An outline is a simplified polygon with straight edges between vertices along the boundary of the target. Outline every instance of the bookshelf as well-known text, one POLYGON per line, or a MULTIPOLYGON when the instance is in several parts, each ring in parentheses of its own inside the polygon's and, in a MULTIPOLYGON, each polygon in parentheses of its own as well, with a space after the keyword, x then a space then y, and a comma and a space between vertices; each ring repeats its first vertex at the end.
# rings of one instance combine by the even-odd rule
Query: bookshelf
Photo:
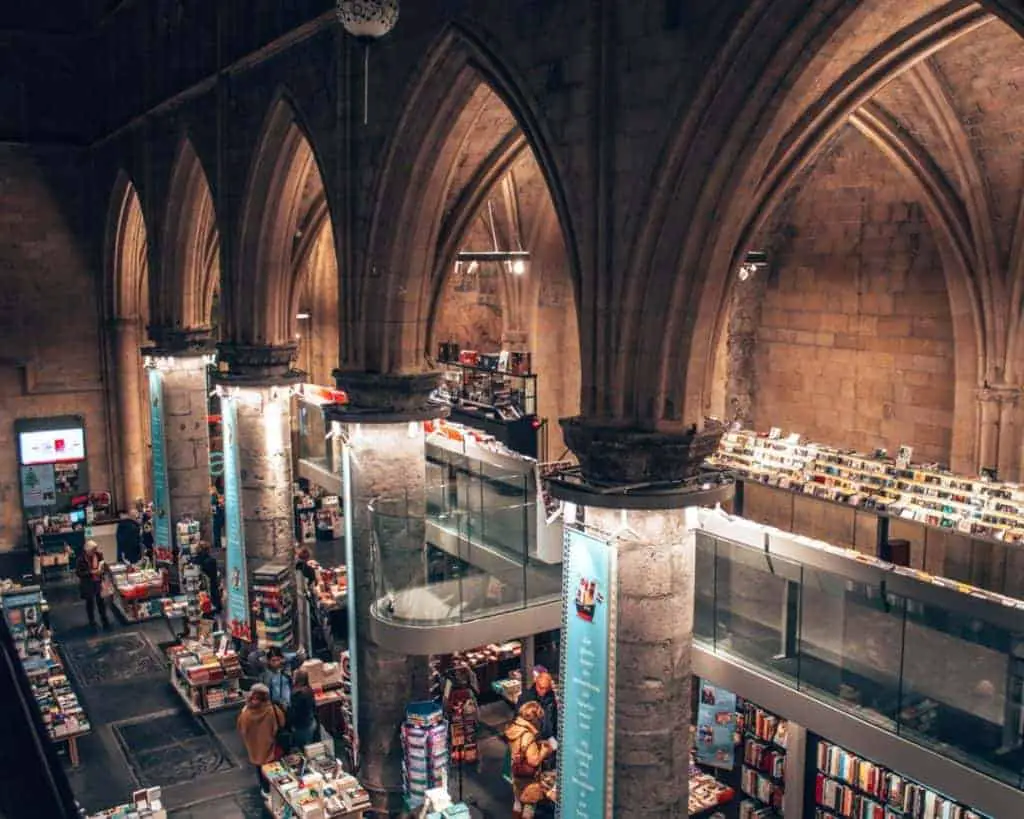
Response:
POLYGON ((819 739, 815 752, 817 769, 814 786, 815 819, 988 819, 984 815, 957 803, 926 787, 831 743, 819 739))
POLYGON ((252 596, 257 644, 260 649, 275 647, 285 650, 292 648, 295 642, 294 616, 296 603, 294 572, 291 566, 286 564, 265 564, 253 572, 252 596))
POLYGON ((784 813, 786 758, 789 736, 789 725, 787 721, 747 701, 744 706, 743 717, 743 762, 740 781, 741 789, 745 797, 740 807, 741 817, 752 819, 767 819, 771 817, 782 817, 784 813))

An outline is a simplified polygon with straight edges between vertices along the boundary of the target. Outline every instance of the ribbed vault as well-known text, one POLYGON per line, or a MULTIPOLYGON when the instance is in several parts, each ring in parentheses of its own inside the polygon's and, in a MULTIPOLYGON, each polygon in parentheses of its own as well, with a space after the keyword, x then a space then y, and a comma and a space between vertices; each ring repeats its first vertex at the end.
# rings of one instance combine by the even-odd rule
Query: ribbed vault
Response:
POLYGON ((323 232, 332 228, 320 169, 312 145, 300 125, 294 109, 287 100, 279 97, 272 106, 254 155, 242 210, 237 261, 226 284, 224 339, 236 344, 256 346, 286 346, 294 343, 298 332, 297 319, 307 269, 323 232))

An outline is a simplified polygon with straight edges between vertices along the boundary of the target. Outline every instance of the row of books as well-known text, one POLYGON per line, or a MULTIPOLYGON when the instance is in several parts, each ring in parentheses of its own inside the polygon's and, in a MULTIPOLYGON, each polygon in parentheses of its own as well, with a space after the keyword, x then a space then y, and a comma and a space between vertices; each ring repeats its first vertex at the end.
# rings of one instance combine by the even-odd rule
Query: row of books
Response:
POLYGON ((815 786, 815 798, 818 805, 832 811, 841 819, 985 819, 982 815, 898 774, 829 743, 820 741, 816 752, 818 771, 815 786))

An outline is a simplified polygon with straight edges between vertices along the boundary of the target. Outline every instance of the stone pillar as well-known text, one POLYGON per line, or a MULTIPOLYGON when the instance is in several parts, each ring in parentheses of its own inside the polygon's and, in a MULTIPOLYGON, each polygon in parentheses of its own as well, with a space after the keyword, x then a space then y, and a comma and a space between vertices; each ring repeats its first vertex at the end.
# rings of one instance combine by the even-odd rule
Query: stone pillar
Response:
POLYGON ((142 341, 142 324, 138 317, 116 319, 112 325, 114 340, 115 365, 116 369, 118 434, 120 445, 123 496, 119 500, 121 508, 128 509, 132 507, 136 499, 147 497, 146 478, 147 459, 145 449, 142 402, 146 389, 141 376, 142 361, 140 353, 142 341))
POLYGON ((262 562, 290 560, 294 553, 293 467, 291 445, 291 386, 301 380, 302 374, 292 369, 291 365, 297 352, 297 346, 263 347, 229 344, 219 345, 219 371, 216 379, 218 392, 226 399, 234 401, 237 409, 237 434, 244 540, 248 569, 257 568, 262 562))
POLYGON ((980 422, 979 426, 978 469, 995 467, 1001 480, 1017 481, 1021 465, 1021 456, 1017 416, 1021 393, 1021 388, 1010 385, 983 386, 978 392, 980 422))
POLYGON ((425 420, 436 419, 444 410, 428 401, 439 380, 436 373, 406 376, 335 372, 338 387, 347 393, 350 403, 328 409, 327 419, 343 424, 346 439, 345 462, 349 479, 353 565, 349 567, 349 581, 355 590, 356 663, 361 782, 371 795, 375 809, 392 816, 402 813, 402 756, 400 729, 407 703, 429 696, 429 657, 397 654, 373 641, 371 608, 382 598, 426 584, 425 535, 426 491, 425 420))
MULTIPOLYGON (((695 518, 687 508, 729 500, 733 485, 716 474, 700 475, 702 460, 716 448, 722 428, 678 434, 652 433, 592 424, 578 418, 561 422, 567 443, 581 463, 580 476, 553 479, 549 487, 553 495, 581 507, 586 531, 608 542, 615 555, 614 631, 609 661, 613 675, 608 697, 615 724, 611 769, 614 803, 605 806, 606 815, 674 819, 688 816, 688 780, 694 602, 695 518)), ((560 756, 563 765, 571 764, 570 729, 567 721, 560 756)), ((575 775, 573 771, 561 770, 562 779, 575 775)), ((575 719, 571 713, 562 714, 565 721, 575 719)))
POLYGON ((187 515, 200 521, 203 538, 208 540, 212 535, 209 496, 210 478, 208 420, 208 397, 209 389, 207 370, 213 348, 207 331, 202 329, 180 331, 151 326, 148 333, 155 344, 144 351, 152 363, 161 373, 165 444, 172 542, 174 538, 174 522, 187 515))

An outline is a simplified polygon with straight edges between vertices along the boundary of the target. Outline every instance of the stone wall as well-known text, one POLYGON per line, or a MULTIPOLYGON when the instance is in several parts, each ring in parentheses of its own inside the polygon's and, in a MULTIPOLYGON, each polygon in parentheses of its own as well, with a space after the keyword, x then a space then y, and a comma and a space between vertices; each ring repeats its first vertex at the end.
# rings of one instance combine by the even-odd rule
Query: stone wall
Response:
POLYGON ((913 445, 915 460, 949 461, 953 423, 954 375, 952 323, 941 257, 924 213, 909 185, 865 138, 848 126, 813 168, 781 219, 781 230, 791 239, 773 255, 754 354, 757 377, 751 416, 756 428, 780 427, 829 444, 867 450, 881 447, 894 451, 901 444, 913 445))
POLYGON ((0 549, 7 550, 24 541, 14 424, 16 419, 75 414, 84 416, 90 485, 95 489, 112 489, 108 420, 106 413, 95 272, 91 266, 90 252, 81 235, 81 181, 84 170, 75 151, 59 149, 35 149, 0 145, 0 282, 0 454, 0 549))

